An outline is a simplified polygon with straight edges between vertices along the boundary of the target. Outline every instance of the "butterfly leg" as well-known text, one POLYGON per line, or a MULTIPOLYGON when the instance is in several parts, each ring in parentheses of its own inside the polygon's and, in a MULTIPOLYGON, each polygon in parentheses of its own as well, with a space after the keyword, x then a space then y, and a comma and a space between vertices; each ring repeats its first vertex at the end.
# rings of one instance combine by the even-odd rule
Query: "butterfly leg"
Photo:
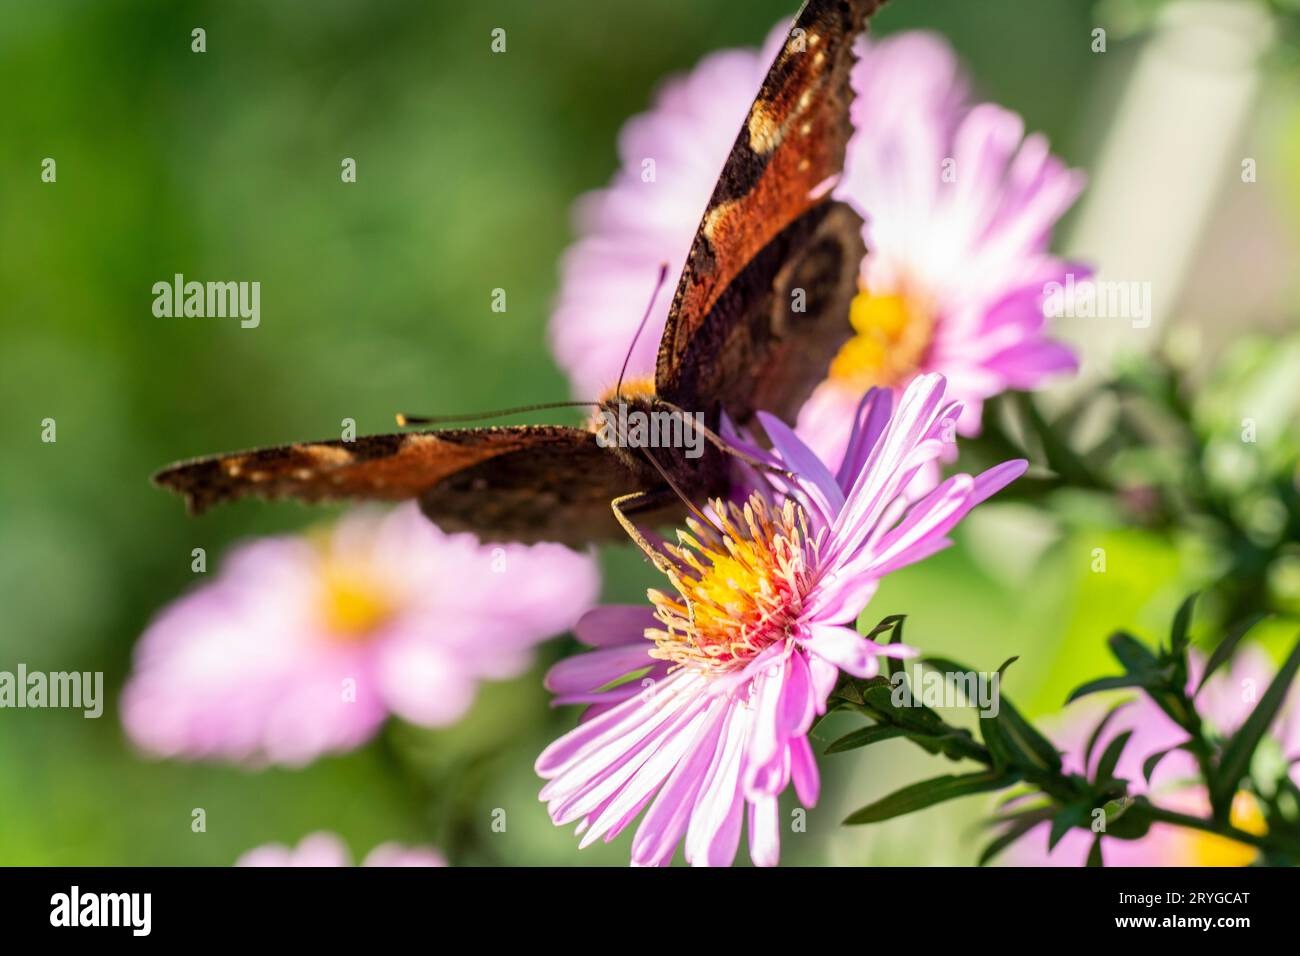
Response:
POLYGON ((611 501, 611 508, 616 518, 625 531, 655 566, 659 570, 666 574, 675 569, 670 561, 647 537, 637 526, 627 512, 632 511, 652 511, 675 500, 675 495, 669 488, 660 490, 635 492, 617 497, 611 501))

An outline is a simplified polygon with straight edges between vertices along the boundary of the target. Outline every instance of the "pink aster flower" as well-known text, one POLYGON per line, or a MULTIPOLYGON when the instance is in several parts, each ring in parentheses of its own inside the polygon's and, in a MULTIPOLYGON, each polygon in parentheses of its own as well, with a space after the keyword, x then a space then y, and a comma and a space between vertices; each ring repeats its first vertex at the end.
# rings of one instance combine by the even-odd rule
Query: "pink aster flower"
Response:
POLYGON ((1077 359, 1068 348, 1045 337, 1043 305, 1047 284, 1086 272, 1049 255, 1052 227, 1080 193, 1084 178, 1052 154, 1042 134, 1026 135, 1020 116, 991 103, 968 105, 965 79, 951 49, 935 36, 903 34, 873 46, 852 74, 854 134, 846 155, 846 170, 836 196, 852 204, 867 221, 864 235, 868 248, 850 318, 855 334, 832 363, 829 376, 799 417, 801 430, 827 455, 838 453, 848 432, 843 420, 866 386, 901 386, 917 374, 938 370, 948 378, 952 395, 966 403, 958 429, 964 435, 978 434, 983 401, 1007 389, 1036 389, 1050 374, 1074 371, 1077 359))
MULTIPOLYGON (((961 434, 977 434, 983 401, 1007 388, 1034 389, 1049 375, 1075 369, 1073 352, 1045 337, 1043 307, 1046 283, 1085 273, 1048 254, 1052 227, 1082 189, 1082 176, 1053 156, 1041 134, 1026 136, 1020 117, 994 104, 970 105, 965 77, 950 46, 933 34, 912 32, 860 44, 861 57, 852 74, 854 135, 847 148, 845 174, 835 193, 865 217, 868 254, 861 266, 859 294, 848 317, 855 332, 800 415, 798 433, 828 462, 837 463, 845 447, 855 406, 871 386, 902 388, 917 374, 945 374, 951 397, 964 401, 961 434)), ((731 50, 708 55, 690 74, 667 82, 651 110, 628 121, 619 138, 620 169, 610 186, 581 198, 576 217, 581 236, 564 258, 560 296, 550 324, 553 349, 579 397, 589 399, 613 386, 662 261, 680 268, 720 170, 750 104, 786 32, 778 26, 761 51, 731 50), (654 177, 645 176, 647 160, 654 160, 654 177)), ((650 377, 669 302, 662 298, 630 357, 629 378, 650 377)))
POLYGON ((779 419, 759 416, 774 446, 770 460, 793 478, 761 482, 742 505, 720 502, 653 557, 672 585, 671 592, 651 592, 652 607, 604 607, 581 619, 575 634, 596 650, 559 663, 546 678, 559 703, 590 703, 584 722, 543 751, 535 768, 548 782, 540 793, 556 825, 578 822, 583 844, 612 839, 645 810, 631 847, 634 864, 667 864, 684 835, 686 860, 697 865, 727 865, 736 854, 745 815, 752 861, 773 866, 779 856, 778 796, 791 782, 804 805, 816 803, 820 781, 807 735, 816 715, 823 714, 840 669, 862 678, 877 674, 882 656, 908 656, 915 652, 900 645, 879 645, 855 632, 854 625, 884 575, 946 547, 948 533, 970 509, 1024 472, 1024 461, 1006 462, 977 477, 956 474, 909 508, 902 490, 943 448, 941 433, 960 407, 945 402, 943 377, 927 374, 909 386, 891 417, 892 392, 873 389, 858 406, 848 455, 835 475, 779 419))
MULTIPOLYGON (((561 266, 562 283, 549 328, 554 352, 578 396, 588 400, 614 386, 644 310, 653 294, 661 264, 669 263, 671 277, 679 273, 726 158, 769 67, 786 35, 785 27, 771 32, 761 53, 751 50, 723 50, 706 56, 692 72, 664 83, 652 110, 629 119, 619 134, 618 149, 621 165, 610 186, 579 198, 574 217, 581 236, 566 252, 561 266), (646 161, 654 161, 652 180, 647 173, 646 161)), ((656 352, 673 296, 659 296, 628 363, 628 379, 653 378, 656 352)))
MULTIPOLYGON (((331 833, 321 831, 306 835, 295 848, 276 843, 263 845, 241 855, 235 863, 236 867, 276 867, 280 868, 333 867, 350 867, 352 859, 347 847, 339 837, 331 833)), ((362 867, 445 867, 448 863, 438 851, 427 847, 406 847, 393 841, 375 847, 362 862, 362 867)))
POLYGON ((260 539, 234 549, 218 577, 167 607, 149 627, 136 648, 134 669, 123 692, 121 717, 133 743, 154 755, 300 765, 324 753, 356 747, 370 738, 390 713, 423 727, 451 724, 470 708, 479 681, 517 676, 529 666, 535 643, 568 629, 597 595, 598 575, 592 560, 558 545, 481 546, 472 535, 445 535, 411 505, 385 512, 360 509, 317 533, 260 539))
MULTIPOLYGON (((1159 762, 1149 783, 1144 778, 1142 766, 1149 756, 1176 746, 1188 737, 1148 696, 1140 695, 1124 706, 1109 723, 1092 752, 1093 767, 1111 740, 1127 731, 1133 732, 1116 768, 1116 775, 1129 781, 1131 794, 1144 794, 1160 807, 1206 818, 1211 811, 1208 795, 1199 780, 1195 759, 1185 751, 1175 749, 1159 762)), ((1106 866, 1246 866, 1257 857, 1254 848, 1217 835, 1158 822, 1139 840, 1103 839, 1102 855, 1106 866)), ((1226 738, 1237 730, 1254 708, 1277 670, 1267 656, 1254 645, 1240 648, 1230 663, 1214 673, 1194 700, 1204 722, 1213 731, 1226 738)), ((1092 833, 1072 829, 1049 853, 1048 844, 1049 827, 1046 823, 1032 830, 1005 853, 1005 862, 1017 865, 1084 866, 1093 841, 1092 833)), ((1087 741, 1106 708, 1094 701, 1082 701, 1071 709, 1056 739, 1064 750, 1063 765, 1067 772, 1083 773, 1087 741)), ((1270 736, 1288 761, 1300 758, 1300 688, 1294 688, 1270 736)), ((1239 829, 1258 834, 1265 830, 1263 817, 1253 796, 1241 791, 1234 800, 1231 819, 1239 829)), ((1190 658, 1188 694, 1199 685, 1205 662, 1195 651, 1190 658)), ((1300 764, 1292 764, 1291 777, 1300 785, 1300 764)))

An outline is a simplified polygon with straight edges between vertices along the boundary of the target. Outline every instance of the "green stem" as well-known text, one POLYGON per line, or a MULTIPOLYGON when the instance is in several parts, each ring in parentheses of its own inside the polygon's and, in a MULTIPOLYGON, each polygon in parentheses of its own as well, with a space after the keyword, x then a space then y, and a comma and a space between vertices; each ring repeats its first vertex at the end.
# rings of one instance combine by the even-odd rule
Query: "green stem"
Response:
POLYGON ((1229 838, 1235 841, 1265 850, 1276 849, 1282 847, 1293 853, 1298 849, 1267 835, 1258 835, 1247 832, 1227 823, 1222 824, 1210 819, 1205 819, 1152 805, 1148 805, 1142 809, 1154 820, 1229 838))

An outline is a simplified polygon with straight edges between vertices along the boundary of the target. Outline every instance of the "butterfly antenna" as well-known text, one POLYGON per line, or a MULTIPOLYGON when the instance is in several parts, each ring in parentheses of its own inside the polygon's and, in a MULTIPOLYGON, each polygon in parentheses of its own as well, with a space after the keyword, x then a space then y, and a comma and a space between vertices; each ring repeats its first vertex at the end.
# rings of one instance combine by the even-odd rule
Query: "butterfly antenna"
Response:
POLYGON ((679 497, 693 515, 704 524, 716 531, 720 531, 715 522, 699 508, 695 504, 685 493, 680 486, 650 452, 648 448, 642 447, 641 450, 645 456, 655 468, 674 493, 679 497))
POLYGON ((652 312, 659 293, 665 283, 669 267, 667 263, 661 263, 654 290, 627 352, 620 372, 615 391, 615 399, 621 398, 621 387, 633 352, 641 334, 645 327, 652 312))
POLYGON ((395 417, 399 428, 414 425, 444 424, 451 423, 475 421, 501 417, 541 410, 576 407, 597 407, 599 403, 592 401, 568 401, 520 406, 483 412, 441 416, 421 416, 398 413, 395 417))

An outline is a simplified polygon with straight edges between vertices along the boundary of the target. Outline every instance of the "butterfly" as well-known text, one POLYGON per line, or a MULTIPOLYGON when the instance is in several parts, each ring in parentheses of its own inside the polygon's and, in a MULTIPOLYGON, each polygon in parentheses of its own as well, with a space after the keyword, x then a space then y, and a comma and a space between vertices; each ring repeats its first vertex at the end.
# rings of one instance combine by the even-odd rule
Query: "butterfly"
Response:
MULTIPOLYGON (((791 422, 852 331, 847 319, 864 250, 861 218, 829 194, 841 170, 851 126, 848 113, 854 41, 883 0, 808 0, 797 15, 734 142, 690 248, 658 350, 652 392, 619 389, 600 402, 602 412, 621 406, 646 413, 668 409, 700 416, 711 435, 723 414, 744 426, 759 408, 791 422), (794 292, 802 291, 803 309, 793 309, 794 292)), ((715 443, 693 458, 676 448, 636 448, 601 440, 599 427, 523 426, 412 431, 292 444, 210 456, 172 464, 154 475, 155 483, 183 495, 192 514, 218 503, 247 496, 308 501, 416 499, 425 515, 446 531, 472 530, 485 540, 554 541, 575 545, 617 537, 634 520, 643 524, 667 523, 680 515, 683 500, 725 492, 729 464, 715 443)))

